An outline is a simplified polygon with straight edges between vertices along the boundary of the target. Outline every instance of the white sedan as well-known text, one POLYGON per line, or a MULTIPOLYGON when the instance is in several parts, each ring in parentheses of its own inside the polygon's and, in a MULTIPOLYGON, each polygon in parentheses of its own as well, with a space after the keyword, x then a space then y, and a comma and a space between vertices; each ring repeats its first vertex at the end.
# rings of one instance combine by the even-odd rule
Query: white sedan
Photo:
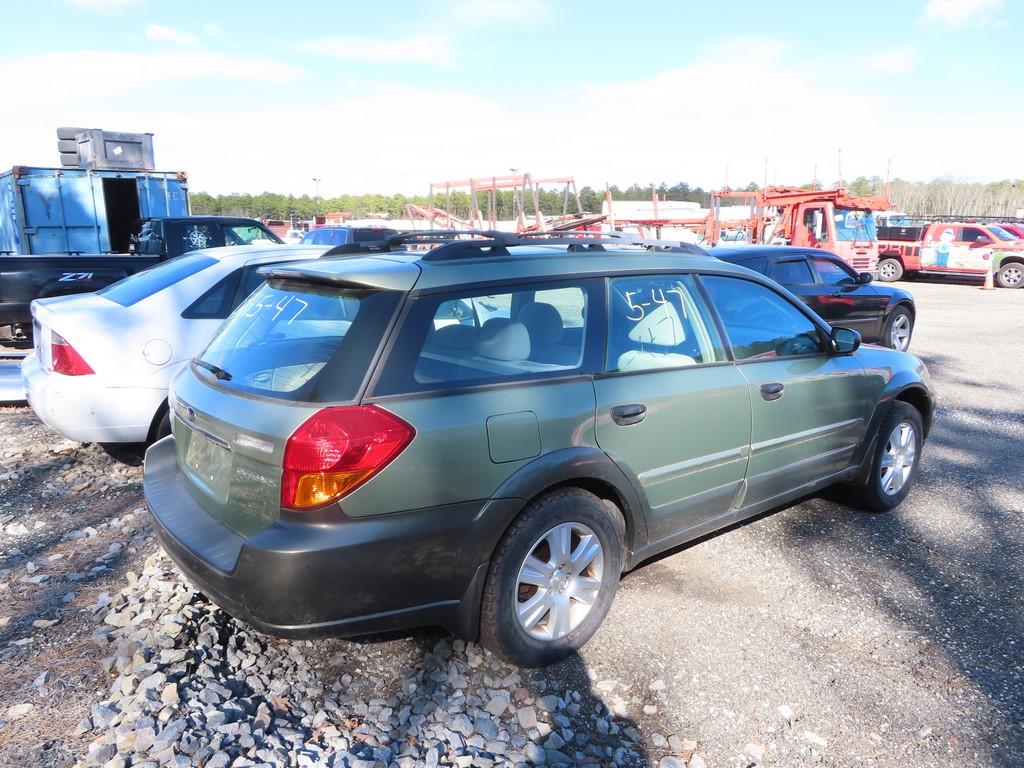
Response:
POLYGON ((264 265, 320 257, 326 246, 267 245, 263 246, 222 247, 192 252, 131 276, 94 293, 45 298, 31 302, 36 350, 22 363, 22 377, 28 401, 42 422, 69 438, 78 442, 123 443, 149 442, 170 433, 166 391, 173 376, 201 350, 231 311, 264 281, 256 270, 264 265))

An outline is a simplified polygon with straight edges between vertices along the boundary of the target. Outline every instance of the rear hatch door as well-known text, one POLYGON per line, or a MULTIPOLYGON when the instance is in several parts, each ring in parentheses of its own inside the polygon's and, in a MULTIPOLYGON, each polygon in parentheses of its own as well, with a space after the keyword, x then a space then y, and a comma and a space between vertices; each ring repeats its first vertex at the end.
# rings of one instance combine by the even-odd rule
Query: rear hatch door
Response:
POLYGON ((280 514, 280 488, 284 453, 288 438, 307 419, 322 408, 356 403, 405 292, 301 278, 301 268, 291 264, 273 269, 287 274, 287 278, 273 278, 260 288, 230 316, 202 353, 173 382, 171 394, 178 465, 193 497, 213 517, 245 537, 253 534, 274 521, 280 514))

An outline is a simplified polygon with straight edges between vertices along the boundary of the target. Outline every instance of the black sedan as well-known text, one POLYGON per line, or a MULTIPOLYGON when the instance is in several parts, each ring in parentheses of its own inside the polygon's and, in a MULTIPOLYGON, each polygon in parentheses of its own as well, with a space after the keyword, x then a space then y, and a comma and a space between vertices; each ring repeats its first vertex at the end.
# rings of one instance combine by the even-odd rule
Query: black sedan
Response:
POLYGON ((786 246, 738 246, 710 248, 709 252, 720 259, 746 267, 772 278, 800 297, 824 319, 833 325, 848 327, 859 331, 866 342, 878 343, 904 352, 910 345, 916 314, 913 298, 909 292, 895 287, 873 284, 871 273, 857 273, 842 259, 828 251, 786 246))

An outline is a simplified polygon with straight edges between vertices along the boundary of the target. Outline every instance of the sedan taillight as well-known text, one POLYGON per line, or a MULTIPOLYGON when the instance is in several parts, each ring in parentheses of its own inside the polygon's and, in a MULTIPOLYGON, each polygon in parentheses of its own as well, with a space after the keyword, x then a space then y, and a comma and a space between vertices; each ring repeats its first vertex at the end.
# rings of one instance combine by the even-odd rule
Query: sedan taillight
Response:
POLYGON ((288 509, 305 510, 319 508, 336 501, 366 482, 399 455, 416 435, 413 427, 390 412, 372 405, 325 408, 313 415, 290 436, 285 446, 281 487, 281 506, 288 509))
POLYGON ((74 348, 65 339, 55 332, 51 333, 50 370, 55 373, 72 376, 89 375, 96 373, 74 348))

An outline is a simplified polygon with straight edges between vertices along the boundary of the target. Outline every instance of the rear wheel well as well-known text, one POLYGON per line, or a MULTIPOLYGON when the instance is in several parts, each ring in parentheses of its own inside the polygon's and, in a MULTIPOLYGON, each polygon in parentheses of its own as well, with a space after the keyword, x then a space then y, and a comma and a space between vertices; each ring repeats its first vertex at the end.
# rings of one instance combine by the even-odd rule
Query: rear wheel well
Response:
POLYGON ((158 435, 158 431, 161 423, 164 417, 169 411, 169 401, 165 399, 158 408, 151 423, 147 438, 147 443, 151 443, 155 441, 158 435))
POLYGON ((631 547, 636 530, 625 500, 612 485, 592 477, 580 477, 570 480, 566 480, 543 490, 542 494, 546 494, 557 488, 573 487, 583 488, 605 503, 614 507, 617 512, 623 516, 623 520, 626 524, 626 540, 622 546, 628 551, 623 553, 623 562, 627 561, 625 556, 631 547))
POLYGON ((925 435, 926 437, 931 427, 933 406, 930 398, 923 390, 917 387, 911 387, 901 391, 896 395, 895 400, 909 404, 917 410, 921 415, 924 426, 925 435))
POLYGON ((537 493, 523 505, 523 510, 535 500, 544 495, 563 488, 579 488, 593 494, 616 510, 623 520, 625 525, 626 535, 623 544, 623 562, 628 561, 628 555, 634 541, 635 531, 635 525, 632 519, 628 505, 617 490, 612 485, 597 479, 585 477, 580 477, 566 480, 550 486, 537 493))

